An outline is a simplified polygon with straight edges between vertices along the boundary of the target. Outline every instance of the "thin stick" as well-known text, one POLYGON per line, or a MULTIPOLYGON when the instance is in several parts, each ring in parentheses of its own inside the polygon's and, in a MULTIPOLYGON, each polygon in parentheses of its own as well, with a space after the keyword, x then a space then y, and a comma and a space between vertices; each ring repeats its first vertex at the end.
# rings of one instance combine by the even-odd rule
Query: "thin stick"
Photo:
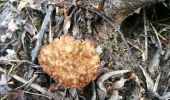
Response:
POLYGON ((47 96, 42 94, 29 92, 27 91, 23 91, 24 93, 34 95, 41 96, 51 99, 51 97, 47 96))
POLYGON ((154 85, 153 90, 154 91, 156 92, 157 91, 160 80, 161 76, 161 72, 160 72, 157 77, 154 85))
POLYGON ((7 74, 7 78, 9 76, 13 69, 15 65, 12 65, 12 66, 7 74))
POLYGON ((45 30, 47 26, 50 21, 50 20, 52 13, 52 12, 54 8, 52 5, 49 5, 49 6, 46 12, 46 15, 43 22, 40 30, 36 36, 35 37, 37 40, 35 48, 33 49, 31 54, 32 58, 32 62, 34 63, 39 53, 39 51, 42 45, 43 37, 45 33, 45 30))
POLYGON ((144 59, 142 60, 146 61, 148 58, 148 41, 147 34, 148 36, 147 31, 146 23, 147 25, 146 20, 146 9, 144 7, 143 12, 143 16, 144 22, 144 26, 145 40, 145 45, 144 50, 145 48, 144 55, 144 59))
MULTIPOLYGON (((30 86, 43 94, 45 94, 47 90, 46 90, 39 85, 35 84, 31 84, 30 86)), ((13 78, 25 84, 29 83, 28 82, 28 81, 22 78, 15 74, 11 76, 13 77, 13 78)))
MULTIPOLYGON (((52 93, 49 91, 48 91, 44 88, 37 84, 31 83, 30 86, 31 87, 36 90, 40 92, 44 95, 46 95, 48 98, 53 99, 51 98, 56 98, 61 97, 61 94, 57 93, 52 93)), ((30 82, 26 80, 21 77, 17 76, 19 75, 14 74, 10 76, 12 77, 18 81, 25 84, 30 82)), ((7 72, 5 70, 0 67, 0 71, 4 73, 7 72)))
POLYGON ((158 47, 162 53, 162 45, 158 35, 159 33, 158 32, 152 24, 151 22, 150 24, 156 36, 158 43, 159 43, 158 47))
MULTIPOLYGON (((57 98, 62 95, 59 94, 57 93, 52 93, 48 91, 44 88, 37 84, 33 84, 33 83, 29 86, 36 90, 47 96, 49 96, 47 97, 51 99, 53 98, 57 98)), ((15 74, 11 76, 13 77, 13 78, 25 84, 26 83, 28 83, 28 81, 22 78, 15 74)))
POLYGON ((39 76, 35 74, 34 75, 29 81, 26 82, 28 83, 25 83, 22 85, 16 88, 17 89, 19 89, 25 86, 27 87, 31 85, 29 84, 33 84, 31 83, 39 76))
MULTIPOLYGON (((27 60, 0 60, 0 62, 11 62, 24 63, 25 62, 35 66, 40 66, 38 65, 37 65, 27 60)), ((9 64, 12 65, 12 63, 9 64)))
POLYGON ((53 35, 51 27, 51 22, 50 20, 49 29, 49 42, 51 43, 53 39, 53 35))

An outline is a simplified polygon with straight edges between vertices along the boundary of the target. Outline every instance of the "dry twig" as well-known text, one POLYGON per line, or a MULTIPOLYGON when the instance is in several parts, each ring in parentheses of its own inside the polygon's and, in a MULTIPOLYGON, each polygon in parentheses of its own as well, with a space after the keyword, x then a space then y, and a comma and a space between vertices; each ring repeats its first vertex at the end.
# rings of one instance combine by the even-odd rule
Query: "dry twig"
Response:
POLYGON ((36 36, 35 34, 35 37, 37 40, 35 48, 33 49, 31 54, 32 58, 32 62, 36 62, 34 61, 36 60, 39 53, 40 47, 41 49, 44 33, 45 35, 45 30, 47 26, 50 21, 51 15, 54 8, 53 5, 49 5, 47 11, 46 10, 46 15, 43 22, 40 30, 36 36))

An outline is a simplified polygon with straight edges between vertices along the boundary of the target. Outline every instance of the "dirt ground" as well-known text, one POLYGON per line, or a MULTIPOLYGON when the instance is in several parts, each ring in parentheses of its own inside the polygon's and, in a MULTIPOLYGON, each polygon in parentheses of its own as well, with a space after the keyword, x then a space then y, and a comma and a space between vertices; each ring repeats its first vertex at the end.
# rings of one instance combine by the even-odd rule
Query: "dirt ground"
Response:
POLYGON ((119 26, 111 18, 104 15, 99 8, 91 7, 89 3, 72 4, 66 3, 48 4, 45 0, 38 3, 24 2, 12 0, 8 1, 0 1, 0 76, 1 74, 0 83, 0 96, 1 100, 77 100, 160 100, 170 100, 170 3, 169 1, 158 3, 154 5, 142 8, 137 12, 135 12, 124 20, 119 26), (67 87, 63 84, 55 80, 44 71, 38 61, 39 52, 42 46, 48 44, 56 38, 58 38, 64 34, 72 36, 76 39, 81 40, 88 40, 93 41, 96 45, 96 52, 98 52, 100 57, 100 66, 97 74, 94 80, 93 80, 86 86, 80 89, 67 87))

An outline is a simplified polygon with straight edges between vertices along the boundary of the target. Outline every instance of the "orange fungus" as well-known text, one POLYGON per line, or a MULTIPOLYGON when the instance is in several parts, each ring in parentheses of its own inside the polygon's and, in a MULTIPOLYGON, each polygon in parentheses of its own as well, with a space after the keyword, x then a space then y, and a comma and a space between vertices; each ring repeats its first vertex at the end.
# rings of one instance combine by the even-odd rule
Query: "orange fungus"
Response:
POLYGON ((82 88, 89 84, 95 77, 97 73, 100 63, 100 58, 98 54, 97 54, 95 50, 95 46, 93 42, 88 40, 75 40, 72 36, 66 35, 62 35, 59 39, 57 38, 49 44, 42 47, 39 55, 38 60, 43 69, 43 71, 53 78, 54 80, 58 81, 63 84, 67 87, 72 88, 82 88))

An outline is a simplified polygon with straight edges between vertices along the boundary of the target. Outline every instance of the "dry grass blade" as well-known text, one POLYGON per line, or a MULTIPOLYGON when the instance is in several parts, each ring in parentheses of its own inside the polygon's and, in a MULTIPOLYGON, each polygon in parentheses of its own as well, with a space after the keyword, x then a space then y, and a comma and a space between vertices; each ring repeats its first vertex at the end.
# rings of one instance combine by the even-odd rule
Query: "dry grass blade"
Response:
POLYGON ((150 76, 149 75, 144 68, 140 65, 139 66, 143 73, 145 77, 147 88, 149 91, 153 89, 154 83, 150 76))
POLYGON ((146 15, 146 9, 144 8, 143 16, 144 18, 144 26, 145 40, 145 48, 144 46, 145 49, 143 59, 143 61, 146 61, 148 58, 148 39, 147 34, 148 36, 147 30, 147 26, 146 28, 147 23, 145 22, 147 22, 146 15))
POLYGON ((161 35, 160 35, 152 24, 151 22, 150 24, 151 26, 154 31, 155 34, 158 42, 160 44, 158 46, 160 47, 158 47, 161 51, 162 53, 162 46, 161 42, 159 38, 159 35, 161 38, 161 35))

